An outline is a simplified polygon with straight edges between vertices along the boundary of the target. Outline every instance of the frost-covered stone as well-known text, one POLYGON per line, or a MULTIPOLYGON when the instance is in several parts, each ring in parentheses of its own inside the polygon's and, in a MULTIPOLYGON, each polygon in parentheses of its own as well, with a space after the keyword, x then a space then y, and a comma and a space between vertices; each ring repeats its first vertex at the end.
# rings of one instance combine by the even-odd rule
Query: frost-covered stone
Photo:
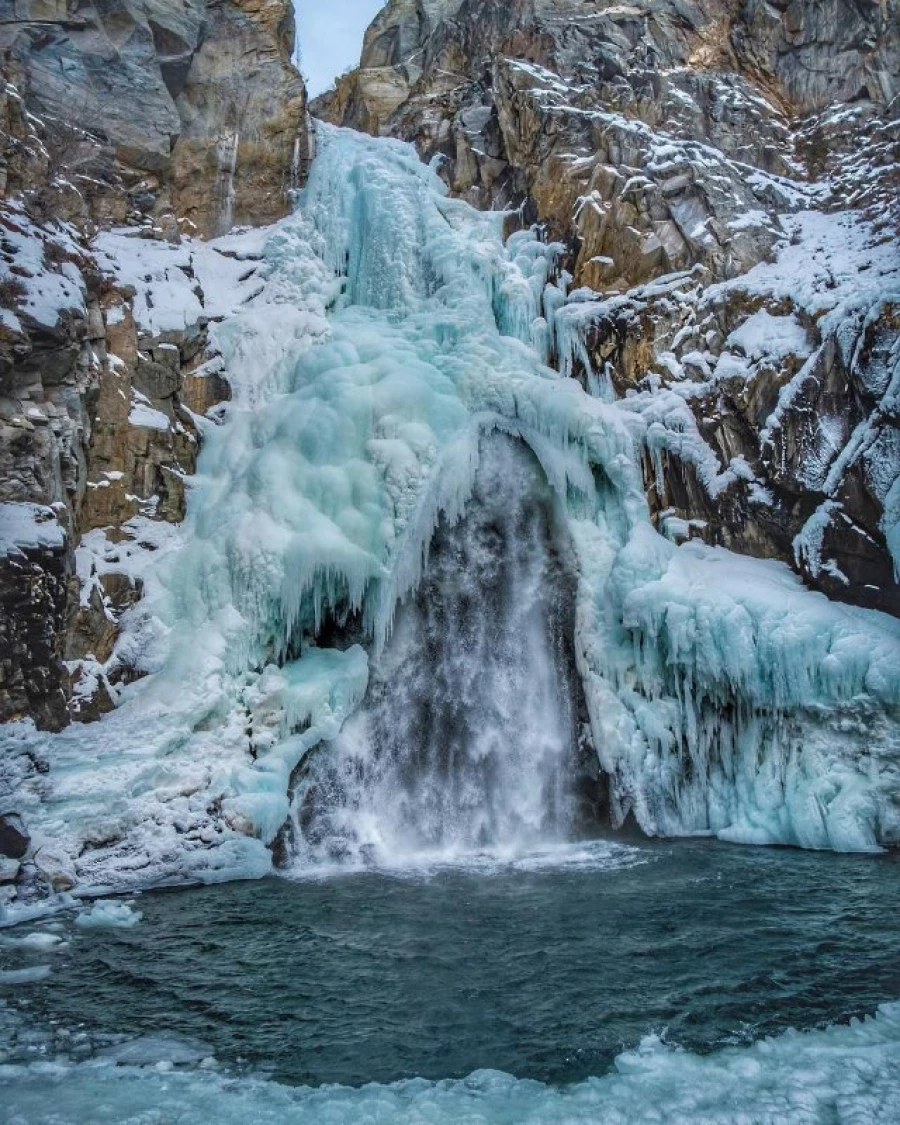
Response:
POLYGON ((76 885, 77 879, 72 858, 58 846, 44 845, 35 853, 34 864, 39 876, 55 892, 62 892, 70 890, 76 885))
POLYGON ((4 855, 0 855, 0 884, 7 884, 15 882, 20 870, 20 864, 18 860, 4 855))

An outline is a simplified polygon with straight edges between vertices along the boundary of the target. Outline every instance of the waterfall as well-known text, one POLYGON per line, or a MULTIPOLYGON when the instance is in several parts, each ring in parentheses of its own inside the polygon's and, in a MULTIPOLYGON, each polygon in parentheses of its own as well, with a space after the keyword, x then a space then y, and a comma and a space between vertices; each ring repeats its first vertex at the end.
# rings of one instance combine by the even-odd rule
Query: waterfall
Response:
POLYGON ((394 863, 425 854, 452 857, 484 851, 514 854, 573 838, 597 813, 596 755, 581 750, 579 712, 584 708, 573 655, 575 587, 571 542, 552 493, 534 455, 519 441, 497 434, 483 438, 473 492, 462 519, 454 524, 442 519, 432 543, 425 576, 416 593, 400 611, 391 642, 373 668, 367 699, 336 741, 317 753, 302 770, 296 800, 294 847, 300 864, 349 858, 394 863))
POLYGON ((218 166, 218 193, 222 201, 221 215, 218 225, 220 233, 227 233, 233 226, 236 195, 235 180, 240 142, 240 130, 236 128, 233 133, 220 137, 217 142, 216 151, 218 166))
MULTIPOLYGON (((261 875, 272 868, 272 847, 291 822, 299 862, 349 856, 521 849, 578 836, 597 803, 595 774, 601 770, 609 828, 629 822, 654 835, 714 834, 726 840, 863 851, 900 842, 900 624, 880 614, 839 605, 807 590, 785 565, 662 537, 650 522, 640 458, 659 423, 617 401, 601 401, 545 362, 554 355, 565 371, 580 353, 585 316, 557 266, 559 249, 530 231, 503 240, 503 218, 456 201, 411 146, 323 126, 298 211, 270 231, 251 297, 210 330, 234 393, 215 425, 207 425, 184 525, 167 538, 146 520, 133 544, 100 544, 97 561, 139 573, 146 596, 125 615, 116 659, 142 678, 124 688, 121 706, 99 724, 49 736, 20 725, 4 733, 1 749, 28 800, 29 826, 75 859, 78 879, 101 886, 261 875)), ((170 271, 143 259, 138 245, 133 282, 144 308, 171 302, 170 271)), ((224 240, 226 254, 260 253, 253 231, 224 240)), ((204 277, 205 292, 221 284, 222 255, 204 277)), ((190 260, 203 274, 206 251, 196 245, 190 260)))

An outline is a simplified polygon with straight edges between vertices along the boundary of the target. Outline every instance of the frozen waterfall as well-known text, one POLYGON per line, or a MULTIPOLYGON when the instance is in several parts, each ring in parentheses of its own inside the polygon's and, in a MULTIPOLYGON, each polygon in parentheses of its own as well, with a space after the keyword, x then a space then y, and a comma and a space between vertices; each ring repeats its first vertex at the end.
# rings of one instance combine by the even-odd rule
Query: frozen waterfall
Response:
MULTIPOLYGON (((209 425, 183 528, 159 545, 150 522, 138 535, 161 547, 140 570, 146 596, 125 618, 117 656, 144 679, 128 684, 118 709, 98 724, 49 736, 21 723, 3 731, 4 755, 34 837, 55 847, 84 885, 113 885, 258 875, 271 868, 271 846, 291 818, 301 859, 339 839, 377 848, 506 845, 573 832, 584 773, 582 734, 601 768, 612 827, 631 819, 650 834, 712 833, 731 840, 865 851, 900 842, 900 622, 811 594, 785 566, 691 543, 675 546, 650 523, 638 453, 653 422, 546 366, 554 356, 562 371, 580 346, 554 247, 528 231, 503 240, 503 216, 481 213, 454 199, 408 145, 321 126, 316 160, 296 213, 270 230, 257 286, 213 332, 235 397, 209 425), (462 608, 469 583, 484 610, 467 625, 462 608), (572 564, 554 570, 553 553, 564 540, 572 564), (289 808, 293 776, 300 807, 289 808)), ((132 280, 143 308, 158 307, 157 276, 137 262, 132 280)), ((128 565, 129 550, 111 544, 108 554, 128 565)))
POLYGON ((384 866, 433 855, 454 858, 482 851, 511 855, 570 839, 598 819, 597 755, 579 742, 583 698, 575 666, 574 639, 575 580, 571 545, 554 497, 535 458, 520 442, 495 434, 483 439, 473 492, 464 515, 454 526, 442 519, 432 543, 425 575, 414 597, 399 612, 391 642, 373 666, 367 699, 336 740, 313 758, 298 784, 294 846, 299 863, 368 858, 384 866))

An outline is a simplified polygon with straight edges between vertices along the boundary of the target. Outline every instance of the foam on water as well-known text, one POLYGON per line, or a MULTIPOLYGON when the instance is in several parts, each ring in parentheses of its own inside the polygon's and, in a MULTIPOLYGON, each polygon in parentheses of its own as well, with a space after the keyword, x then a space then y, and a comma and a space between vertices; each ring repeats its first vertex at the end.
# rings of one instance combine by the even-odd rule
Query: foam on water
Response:
POLYGON ((521 873, 586 871, 599 873, 617 871, 654 861, 651 854, 641 849, 605 840, 588 840, 570 843, 548 843, 530 850, 523 850, 521 842, 517 840, 507 846, 476 850, 465 848, 422 849, 376 853, 368 851, 330 863, 319 859, 314 862, 296 863, 282 874, 292 880, 319 880, 363 873, 377 873, 400 878, 419 879, 454 872, 484 876, 502 876, 517 872, 521 873))

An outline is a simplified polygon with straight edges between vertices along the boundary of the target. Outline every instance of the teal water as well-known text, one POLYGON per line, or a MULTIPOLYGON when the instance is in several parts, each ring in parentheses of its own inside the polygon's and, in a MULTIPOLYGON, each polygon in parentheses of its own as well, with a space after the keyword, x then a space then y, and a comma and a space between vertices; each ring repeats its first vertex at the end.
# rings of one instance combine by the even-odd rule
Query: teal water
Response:
POLYGON ((133 930, 82 931, 67 923, 59 932, 70 944, 54 952, 3 949, 4 968, 48 961, 52 973, 39 983, 2 992, 11 1004, 27 1001, 30 1019, 83 1032, 92 1040, 166 1034, 196 1039, 225 1066, 263 1072, 285 1084, 356 1086, 417 1076, 429 1079, 462 1078, 483 1067, 560 1086, 608 1073, 615 1057, 653 1033, 698 1055, 794 1029, 816 1028, 874 1011, 878 1003, 900 997, 900 939, 895 924, 900 892, 900 859, 732 847, 708 840, 615 846, 602 842, 549 859, 392 873, 349 874, 304 881, 282 879, 140 895, 136 903, 144 918, 133 930))

